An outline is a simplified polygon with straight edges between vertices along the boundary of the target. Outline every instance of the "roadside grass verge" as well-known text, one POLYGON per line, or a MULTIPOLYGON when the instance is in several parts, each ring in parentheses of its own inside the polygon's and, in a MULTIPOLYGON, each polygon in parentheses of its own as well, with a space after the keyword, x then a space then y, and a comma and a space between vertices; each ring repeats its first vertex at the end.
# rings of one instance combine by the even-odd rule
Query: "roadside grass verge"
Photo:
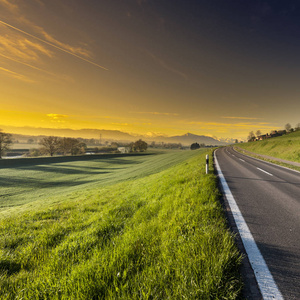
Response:
POLYGON ((260 154, 267 155, 287 160, 296 162, 300 162, 300 130, 283 136, 272 138, 266 140, 239 144, 237 146, 246 150, 260 154))
POLYGON ((208 152, 199 150, 196 155, 177 165, 152 175, 108 186, 94 188, 87 191, 78 191, 72 196, 65 196, 64 201, 46 208, 23 212, 18 218, 9 217, 0 219, 0 299, 236 299, 240 294, 242 284, 239 273, 241 257, 234 243, 234 238, 228 229, 220 203, 216 180, 213 174, 205 175, 205 156, 208 152))

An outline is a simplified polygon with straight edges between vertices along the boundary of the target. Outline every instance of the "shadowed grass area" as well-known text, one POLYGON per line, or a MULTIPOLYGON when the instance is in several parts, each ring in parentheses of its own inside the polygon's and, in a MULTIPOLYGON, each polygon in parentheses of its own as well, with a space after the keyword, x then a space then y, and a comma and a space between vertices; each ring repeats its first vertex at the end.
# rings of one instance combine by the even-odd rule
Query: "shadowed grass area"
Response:
POLYGON ((131 180, 113 185, 94 188, 87 191, 82 190, 65 197, 63 202, 40 209, 22 212, 17 218, 11 217, 0 220, 1 231, 0 236, 0 299, 236 299, 240 293, 241 283, 238 271, 241 257, 236 248, 231 234, 227 229, 222 209, 218 200, 219 195, 214 174, 205 175, 205 151, 195 151, 192 158, 158 173, 138 179, 131 180))

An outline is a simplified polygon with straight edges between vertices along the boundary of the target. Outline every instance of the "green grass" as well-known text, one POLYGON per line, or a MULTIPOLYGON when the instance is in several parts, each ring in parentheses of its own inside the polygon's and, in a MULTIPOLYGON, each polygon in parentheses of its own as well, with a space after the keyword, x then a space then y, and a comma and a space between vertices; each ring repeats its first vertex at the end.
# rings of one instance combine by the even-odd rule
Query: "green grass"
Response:
POLYGON ((111 155, 89 160, 80 160, 80 156, 76 161, 54 162, 56 158, 46 158, 6 161, 0 160, 0 216, 10 214, 14 211, 20 212, 26 209, 31 209, 37 206, 44 206, 53 202, 65 201, 63 195, 67 195, 75 191, 87 190, 96 186, 105 186, 115 184, 123 181, 142 177, 159 172, 196 154, 191 151, 158 151, 143 155, 117 156, 111 155), (10 166, 6 166, 7 162, 10 166))
POLYGON ((238 144, 238 147, 242 148, 255 153, 260 154, 267 155, 287 160, 296 162, 300 162, 300 131, 296 131, 298 132, 291 133, 280 137, 272 138, 263 141, 259 141, 247 143, 238 144))
POLYGON ((176 165, 151 175, 102 186, 95 185, 87 191, 81 189, 63 197, 63 203, 58 195, 54 196, 60 203, 25 210, 16 217, 7 217, 0 219, 0 299, 235 299, 240 295, 241 283, 238 270, 241 258, 234 243, 233 237, 227 228, 222 209, 218 200, 219 195, 214 174, 205 175, 205 151, 194 151, 191 157, 176 165))

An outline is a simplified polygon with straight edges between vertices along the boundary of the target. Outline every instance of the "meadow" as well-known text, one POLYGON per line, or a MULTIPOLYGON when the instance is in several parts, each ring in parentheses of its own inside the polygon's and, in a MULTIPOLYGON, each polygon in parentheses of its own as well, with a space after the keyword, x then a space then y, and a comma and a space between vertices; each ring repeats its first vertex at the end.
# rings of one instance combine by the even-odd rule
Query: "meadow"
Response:
POLYGON ((239 273, 241 257, 234 243, 234 238, 228 228, 220 203, 215 174, 205 174, 205 156, 209 150, 169 152, 162 154, 119 158, 91 163, 92 161, 79 161, 50 165, 2 169, 1 181, 6 175, 15 178, 15 185, 20 196, 27 194, 20 203, 16 192, 6 199, 13 206, 9 209, 3 200, 3 213, 0 219, 0 299, 236 299, 240 294, 242 285, 239 273), (42 200, 35 200, 39 189, 48 195, 42 195, 42 200), (32 185, 26 186, 27 178, 32 178, 32 185), (23 186, 16 185, 20 179, 23 186), (71 183, 77 180, 77 185, 71 183))
POLYGON ((295 131, 297 132, 290 133, 279 137, 271 138, 261 141, 251 142, 239 144, 237 146, 246 150, 260 154, 267 155, 287 160, 296 162, 300 162, 300 131, 295 131))
POLYGON ((140 178, 161 171, 194 155, 192 151, 168 151, 153 151, 146 154, 120 155, 102 155, 75 157, 47 157, 9 160, 0 160, 0 215, 12 214, 15 211, 19 212, 39 206, 43 207, 48 204, 64 201, 66 195, 81 190, 87 190, 95 186, 100 187, 113 184, 131 179, 140 178))

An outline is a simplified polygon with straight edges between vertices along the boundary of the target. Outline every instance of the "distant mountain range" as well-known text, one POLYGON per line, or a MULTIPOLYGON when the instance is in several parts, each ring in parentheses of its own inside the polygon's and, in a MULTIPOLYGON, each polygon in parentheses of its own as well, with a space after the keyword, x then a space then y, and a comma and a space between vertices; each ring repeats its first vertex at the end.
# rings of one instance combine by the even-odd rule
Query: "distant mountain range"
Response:
MULTIPOLYGON (((108 141, 130 142, 138 139, 142 139, 148 142, 152 142, 153 141, 157 142, 172 143, 180 143, 186 146, 196 142, 200 144, 211 145, 225 145, 234 141, 227 139, 219 139, 203 135, 196 135, 191 133, 187 133, 183 135, 179 136, 173 136, 169 137, 165 136, 152 136, 134 135, 120 131, 116 130, 81 129, 80 130, 66 129, 38 128, 32 128, 26 127, 22 128, 20 127, 16 132, 22 132, 22 134, 13 134, 14 139, 20 142, 27 142, 27 140, 31 138, 35 140, 39 139, 43 136, 51 136, 49 135, 68 137, 90 139, 94 139, 101 140, 101 142, 108 141)), ((7 132, 10 131, 3 129, 7 132)))
POLYGON ((180 143, 184 145, 191 145, 191 144, 196 142, 200 144, 211 145, 226 145, 227 143, 211 137, 202 135, 196 135, 191 133, 187 133, 181 136, 173 136, 168 138, 171 142, 180 143))

